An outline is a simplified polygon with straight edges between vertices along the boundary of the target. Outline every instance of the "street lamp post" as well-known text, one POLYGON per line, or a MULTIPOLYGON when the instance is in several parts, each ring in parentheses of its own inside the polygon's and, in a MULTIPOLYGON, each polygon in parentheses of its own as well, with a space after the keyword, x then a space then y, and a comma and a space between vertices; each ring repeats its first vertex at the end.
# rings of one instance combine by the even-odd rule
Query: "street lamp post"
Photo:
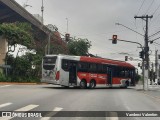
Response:
POLYGON ((68 18, 66 18, 67 22, 67 31, 66 31, 68 34, 68 18))
POLYGON ((33 7, 31 5, 25 4, 23 6, 26 10, 26 7, 33 7))
POLYGON ((42 1, 41 11, 42 13, 42 24, 44 24, 43 18, 43 14, 44 10, 43 0, 42 1))
POLYGON ((49 24, 45 26, 49 29, 48 38, 48 45, 47 43, 48 50, 48 54, 50 54, 50 50, 51 42, 51 36, 53 32, 54 31, 58 31, 58 29, 55 25, 53 26, 52 24, 49 24))

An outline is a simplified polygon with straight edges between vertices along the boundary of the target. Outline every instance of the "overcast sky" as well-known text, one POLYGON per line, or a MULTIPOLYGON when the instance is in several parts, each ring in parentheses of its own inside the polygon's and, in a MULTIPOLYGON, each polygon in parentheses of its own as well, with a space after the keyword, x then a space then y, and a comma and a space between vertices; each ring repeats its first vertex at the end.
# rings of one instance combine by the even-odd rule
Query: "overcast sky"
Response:
MULTIPOLYGON (((148 14, 149 15, 153 15, 153 18, 149 22, 149 36, 156 32, 160 30, 160 0, 44 0, 44 25, 51 24, 56 25, 61 33, 65 34, 67 30, 67 22, 66 18, 68 18, 69 27, 69 32, 73 37, 75 36, 78 38, 86 38, 93 43, 89 53, 96 54, 102 57, 115 59, 124 60, 124 54, 118 54, 121 53, 129 53, 131 57, 138 58, 139 56, 139 51, 142 49, 137 48, 138 46, 134 44, 119 42, 114 46, 111 41, 107 40, 111 38, 113 34, 117 34, 119 39, 122 39, 132 41, 139 42, 144 46, 144 37, 125 28, 124 27, 115 25, 115 23, 120 23, 137 31, 142 34, 144 34, 145 21, 141 19, 134 19, 135 14, 136 15, 140 16, 148 14)), ((16 0, 20 5, 27 4, 33 6, 25 8, 32 14, 41 14, 42 0, 16 0)), ((159 49, 159 45, 154 44, 150 45, 152 52, 151 56, 153 56, 155 52, 155 48, 159 49)), ((150 39, 153 39, 160 36, 159 34, 150 39)), ((160 44, 159 40, 155 41, 160 44)))

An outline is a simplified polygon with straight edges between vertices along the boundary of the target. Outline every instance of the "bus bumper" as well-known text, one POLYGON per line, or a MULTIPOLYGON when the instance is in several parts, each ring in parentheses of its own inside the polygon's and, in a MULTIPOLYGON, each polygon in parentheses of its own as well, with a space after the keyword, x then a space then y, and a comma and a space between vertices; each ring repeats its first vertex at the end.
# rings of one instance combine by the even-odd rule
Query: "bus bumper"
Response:
POLYGON ((58 81, 56 80, 51 80, 41 79, 41 82, 51 84, 59 85, 60 84, 58 79, 58 81))

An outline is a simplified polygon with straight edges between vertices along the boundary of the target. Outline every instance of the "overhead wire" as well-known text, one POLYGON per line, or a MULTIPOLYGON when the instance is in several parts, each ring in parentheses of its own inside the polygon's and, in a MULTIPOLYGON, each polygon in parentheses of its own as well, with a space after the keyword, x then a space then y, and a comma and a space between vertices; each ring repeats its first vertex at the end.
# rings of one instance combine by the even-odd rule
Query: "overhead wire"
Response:
POLYGON ((158 6, 152 14, 153 15, 157 12, 160 7, 160 3, 158 6))
MULTIPOLYGON (((153 15, 157 12, 160 7, 160 3, 157 8, 156 8, 152 14, 153 15)), ((154 22, 156 20, 156 18, 157 20, 160 15, 159 13, 155 18, 154 16, 154 20, 153 18, 152 23, 153 21, 155 25, 156 22, 154 22)), ((154 35, 153 33, 153 36, 157 34, 156 32, 154 35)), ((158 33, 159 33, 159 32, 158 31, 158 33)), ((151 34, 151 36, 152 36, 152 35, 151 34)))
MULTIPOLYGON (((137 32, 137 23, 135 18, 134 24, 135 22, 135 28, 137 32)), ((136 41, 138 41, 137 34, 136 35, 136 41)))
POLYGON ((137 15, 138 15, 143 5, 146 0, 143 0, 141 5, 137 13, 137 15))
POLYGON ((154 36, 160 33, 160 31, 157 32, 149 36, 149 38, 154 36))
POLYGON ((159 37, 157 38, 156 38, 152 40, 149 40, 153 42, 154 41, 160 39, 160 37, 159 37))
POLYGON ((151 4, 149 5, 148 9, 147 9, 145 14, 147 14, 150 9, 152 6, 155 0, 152 0, 151 4))
POLYGON ((160 45, 159 43, 155 42, 154 41, 155 44, 160 45))

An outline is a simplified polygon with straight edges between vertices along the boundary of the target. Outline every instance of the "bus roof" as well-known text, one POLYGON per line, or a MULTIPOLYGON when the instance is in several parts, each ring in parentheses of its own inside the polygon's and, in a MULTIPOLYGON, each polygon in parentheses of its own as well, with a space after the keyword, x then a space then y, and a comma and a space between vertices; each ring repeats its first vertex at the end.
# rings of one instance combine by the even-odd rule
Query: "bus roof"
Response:
POLYGON ((132 68, 136 68, 134 66, 129 63, 128 63, 124 61, 115 60, 109 59, 104 58, 92 57, 81 56, 80 59, 80 61, 88 62, 99 63, 107 64, 111 65, 122 66, 132 68))
POLYGON ((129 63, 128 63, 124 61, 110 59, 98 57, 94 57, 80 56, 68 55, 58 54, 60 55, 55 55, 51 54, 53 55, 46 55, 46 57, 58 56, 62 56, 64 58, 68 59, 72 60, 70 59, 75 60, 79 60, 80 58, 80 61, 85 62, 89 62, 98 63, 112 65, 117 66, 121 66, 131 68, 136 68, 134 66, 129 63))

